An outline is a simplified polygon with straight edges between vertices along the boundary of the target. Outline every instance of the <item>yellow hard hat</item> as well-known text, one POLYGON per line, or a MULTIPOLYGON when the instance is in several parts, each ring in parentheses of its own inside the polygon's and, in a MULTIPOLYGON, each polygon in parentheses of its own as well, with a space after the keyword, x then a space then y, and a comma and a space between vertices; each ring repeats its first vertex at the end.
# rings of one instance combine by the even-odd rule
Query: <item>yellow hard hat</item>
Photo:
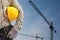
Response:
POLYGON ((17 19, 18 15, 18 11, 15 7, 9 6, 7 8, 8 18, 10 21, 10 22, 17 19))

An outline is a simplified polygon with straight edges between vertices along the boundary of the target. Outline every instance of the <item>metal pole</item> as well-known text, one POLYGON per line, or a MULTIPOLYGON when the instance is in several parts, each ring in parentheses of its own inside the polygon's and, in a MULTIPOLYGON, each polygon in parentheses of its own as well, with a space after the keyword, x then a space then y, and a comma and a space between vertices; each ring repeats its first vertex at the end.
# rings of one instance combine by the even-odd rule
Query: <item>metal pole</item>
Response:
POLYGON ((50 40, 53 40, 53 29, 55 28, 52 27, 52 23, 51 21, 50 30, 50 40))
POLYGON ((37 40, 37 38, 35 39, 37 40))
POLYGON ((50 34, 50 40, 53 40, 53 31, 51 29, 50 34))
POLYGON ((36 35, 36 40, 37 40, 37 38, 39 38, 37 33, 36 35))

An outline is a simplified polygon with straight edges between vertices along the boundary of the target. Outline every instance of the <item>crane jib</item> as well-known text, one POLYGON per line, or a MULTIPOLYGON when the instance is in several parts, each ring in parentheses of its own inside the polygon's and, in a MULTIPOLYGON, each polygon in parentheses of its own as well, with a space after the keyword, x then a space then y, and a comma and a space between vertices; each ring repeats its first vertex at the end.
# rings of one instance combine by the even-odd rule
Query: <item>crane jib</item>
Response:
POLYGON ((40 11, 37 7, 38 6, 34 6, 36 5, 30 0, 29 2, 32 6, 38 13, 41 17, 42 15, 43 20, 44 19, 48 25, 51 25, 47 19, 45 17, 40 11))

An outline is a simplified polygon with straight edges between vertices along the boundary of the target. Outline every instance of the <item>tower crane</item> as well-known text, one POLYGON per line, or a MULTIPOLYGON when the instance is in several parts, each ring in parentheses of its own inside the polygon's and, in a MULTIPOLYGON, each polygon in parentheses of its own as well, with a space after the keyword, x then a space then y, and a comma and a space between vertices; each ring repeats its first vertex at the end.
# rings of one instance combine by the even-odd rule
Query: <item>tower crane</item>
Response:
POLYGON ((35 4, 30 0, 29 1, 30 5, 36 10, 34 11, 38 11, 37 12, 45 21, 49 26, 50 32, 50 40, 53 40, 53 30, 56 34, 56 30, 54 29, 52 21, 51 20, 51 24, 47 19, 41 12, 35 4))
POLYGON ((36 38, 36 40, 39 38, 42 40, 43 40, 43 37, 39 37, 37 33, 36 36, 29 35, 25 34, 19 33, 19 35, 23 35, 24 36, 36 38))

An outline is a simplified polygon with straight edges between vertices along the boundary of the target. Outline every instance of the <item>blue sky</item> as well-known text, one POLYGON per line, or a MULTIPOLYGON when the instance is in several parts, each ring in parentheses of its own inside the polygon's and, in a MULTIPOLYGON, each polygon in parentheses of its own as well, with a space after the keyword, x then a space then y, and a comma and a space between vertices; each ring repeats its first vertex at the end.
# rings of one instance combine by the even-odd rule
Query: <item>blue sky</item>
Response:
MULTIPOLYGON (((24 13, 24 21, 22 29, 19 31, 19 33, 26 34, 34 36, 36 36, 37 33, 39 36, 45 38, 42 40, 50 40, 50 31, 49 26, 44 20, 40 15, 39 17, 39 15, 28 2, 30 0, 18 0, 18 1, 22 6, 24 13)), ((48 22, 53 21, 53 25, 54 27, 57 31, 56 35, 54 32, 54 40, 60 40, 60 30, 59 32, 60 26, 60 0, 32 0, 39 9, 45 16, 45 17, 50 21, 48 22)), ((16 40, 35 40, 35 38, 25 36, 19 35, 18 34, 17 38, 13 39, 16 40)), ((37 39, 40 40, 42 39, 37 39)))

